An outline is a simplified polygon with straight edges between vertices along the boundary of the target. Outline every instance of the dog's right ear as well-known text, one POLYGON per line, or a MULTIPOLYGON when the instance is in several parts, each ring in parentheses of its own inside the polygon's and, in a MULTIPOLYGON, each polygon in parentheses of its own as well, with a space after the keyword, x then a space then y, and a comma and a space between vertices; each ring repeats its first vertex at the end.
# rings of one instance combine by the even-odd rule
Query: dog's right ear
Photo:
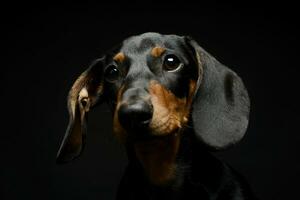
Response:
POLYGON ((73 85, 69 92, 68 99, 69 123, 64 137, 61 145, 58 152, 57 157, 57 163, 62 163, 70 161, 79 156, 83 149, 85 140, 86 132, 86 115, 90 108, 102 100, 103 88, 103 63, 104 57, 93 62, 90 67, 79 76, 73 85))
POLYGON ((192 50, 194 56, 198 67, 199 75, 197 83, 197 90, 193 100, 192 117, 196 138, 212 150, 220 150, 225 149, 239 142, 245 134, 248 125, 250 108, 250 100, 246 89, 241 78, 233 71, 219 62, 202 48, 198 44, 196 41, 189 37, 185 37, 185 40, 192 50))

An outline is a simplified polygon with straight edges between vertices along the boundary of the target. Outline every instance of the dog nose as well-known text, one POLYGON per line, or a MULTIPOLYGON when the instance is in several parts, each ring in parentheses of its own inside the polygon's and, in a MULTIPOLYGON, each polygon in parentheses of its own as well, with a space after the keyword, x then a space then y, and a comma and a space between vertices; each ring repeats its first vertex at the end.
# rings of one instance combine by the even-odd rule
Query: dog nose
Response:
POLYGON ((145 101, 141 100, 130 104, 124 104, 120 107, 118 112, 119 120, 122 126, 126 129, 144 128, 148 126, 152 118, 153 110, 153 109, 152 105, 145 101))

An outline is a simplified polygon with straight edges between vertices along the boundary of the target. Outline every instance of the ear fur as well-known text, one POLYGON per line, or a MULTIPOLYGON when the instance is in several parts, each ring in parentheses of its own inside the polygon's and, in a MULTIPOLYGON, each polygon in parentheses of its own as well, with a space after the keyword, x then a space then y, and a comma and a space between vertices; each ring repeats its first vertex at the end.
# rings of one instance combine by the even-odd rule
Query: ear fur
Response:
POLYGON ((69 123, 64 137, 61 145, 58 152, 57 157, 57 163, 62 163, 70 161, 74 159, 80 155, 83 149, 85 141, 86 133, 86 117, 87 113, 91 107, 101 100, 100 98, 103 93, 102 70, 102 62, 103 58, 101 58, 92 63, 90 67, 79 76, 73 85, 69 92, 68 99, 69 123))
POLYGON ((202 48, 197 43, 197 42, 189 37, 186 37, 186 41, 191 48, 196 58, 198 67, 199 69, 198 88, 194 98, 192 110, 192 120, 195 133, 198 139, 212 150, 219 150, 227 148, 239 142, 243 137, 247 128, 249 119, 250 103, 247 91, 240 77, 234 72, 219 62, 202 48))

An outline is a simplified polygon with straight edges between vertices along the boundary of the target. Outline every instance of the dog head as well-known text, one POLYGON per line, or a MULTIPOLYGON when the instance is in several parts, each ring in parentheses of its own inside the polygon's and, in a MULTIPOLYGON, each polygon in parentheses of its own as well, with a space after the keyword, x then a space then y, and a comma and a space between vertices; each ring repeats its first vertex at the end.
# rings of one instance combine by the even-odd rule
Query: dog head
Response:
MULTIPOLYGON (((107 102, 114 113, 113 118, 113 129, 116 136, 122 143, 138 145, 153 141, 172 141, 167 145, 178 146, 178 139, 183 130, 188 126, 193 128, 197 139, 212 150, 218 150, 226 148, 240 141, 244 135, 248 124, 249 106, 249 100, 247 92, 241 80, 236 73, 220 63, 203 49, 192 38, 173 35, 162 35, 155 33, 146 33, 141 35, 131 37, 123 41, 120 45, 93 62, 89 68, 79 76, 70 90, 68 98, 68 106, 70 118, 69 124, 61 146, 59 150, 57 160, 61 162, 69 161, 79 156, 82 150, 86 134, 86 124, 85 119, 89 109, 102 102, 107 102)), ((166 143, 154 143, 159 146, 166 143)))

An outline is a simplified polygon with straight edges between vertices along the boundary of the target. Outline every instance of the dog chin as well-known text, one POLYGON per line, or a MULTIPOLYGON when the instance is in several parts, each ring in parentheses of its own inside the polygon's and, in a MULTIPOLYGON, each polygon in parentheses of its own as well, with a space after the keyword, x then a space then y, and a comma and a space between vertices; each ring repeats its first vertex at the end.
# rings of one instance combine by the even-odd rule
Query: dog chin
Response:
POLYGON ((177 129, 176 129, 167 133, 167 135, 165 131, 163 134, 160 132, 155 131, 157 130, 146 129, 140 130, 134 133, 130 134, 129 135, 128 139, 132 142, 135 143, 144 142, 142 143, 147 142, 152 143, 156 141, 161 141, 168 140, 178 135, 180 131, 179 132, 179 128, 177 129))

